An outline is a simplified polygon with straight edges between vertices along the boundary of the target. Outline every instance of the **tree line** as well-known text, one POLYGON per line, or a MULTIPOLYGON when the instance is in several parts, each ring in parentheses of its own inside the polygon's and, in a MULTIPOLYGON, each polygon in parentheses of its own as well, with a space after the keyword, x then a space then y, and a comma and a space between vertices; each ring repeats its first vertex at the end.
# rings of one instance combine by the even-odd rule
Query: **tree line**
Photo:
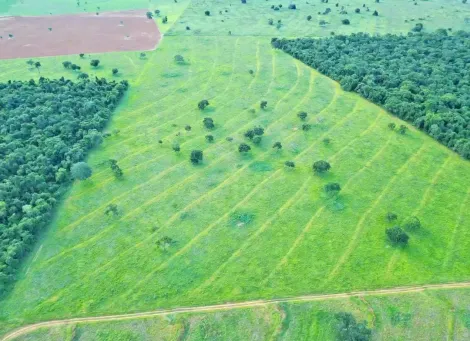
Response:
POLYGON ((440 29, 433 33, 411 32, 406 35, 392 35, 374 36, 364 33, 353 34, 348 36, 340 35, 322 39, 303 38, 295 39, 272 39, 273 47, 281 49, 333 79, 339 81, 344 90, 356 92, 375 103, 382 106, 399 117, 411 123, 465 158, 470 160, 470 33, 462 31, 453 33, 448 30, 440 29))
POLYGON ((102 142, 103 137, 100 131, 104 128, 117 104, 128 87, 127 81, 109 82, 105 79, 85 80, 74 82, 65 79, 51 80, 42 77, 37 81, 10 81, 0 84, 0 294, 6 289, 6 285, 14 278, 15 270, 24 256, 31 248, 37 234, 50 220, 53 208, 58 198, 71 182, 71 169, 73 165, 84 160, 88 151, 102 142))

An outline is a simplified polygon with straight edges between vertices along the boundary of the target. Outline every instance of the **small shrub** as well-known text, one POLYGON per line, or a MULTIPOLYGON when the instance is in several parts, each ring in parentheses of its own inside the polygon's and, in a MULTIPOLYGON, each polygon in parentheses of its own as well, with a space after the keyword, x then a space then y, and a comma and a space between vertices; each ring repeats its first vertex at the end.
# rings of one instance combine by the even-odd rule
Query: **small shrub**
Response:
POLYGON ((274 143, 272 148, 276 148, 278 150, 282 149, 282 145, 281 142, 276 142, 274 143))
POLYGON ((296 115, 298 116, 300 120, 305 121, 307 117, 308 114, 305 112, 300 112, 296 115))
POLYGON ((213 135, 206 135, 205 138, 207 142, 211 143, 215 140, 214 139, 213 135))
POLYGON ((328 193, 335 193, 335 194, 340 192, 341 188, 340 184, 338 183, 329 183, 324 186, 324 189, 327 194, 328 193))
POLYGON ((286 161, 285 164, 286 167, 295 168, 295 163, 292 161, 286 161))
POLYGON ((386 229, 386 234, 390 242, 394 245, 399 246, 403 246, 407 245, 409 238, 405 231, 398 226, 394 226, 394 227, 386 229))
POLYGON ((421 223, 419 219, 415 216, 413 216, 408 218, 407 218, 404 223, 404 228, 410 231, 414 231, 419 229, 421 227, 421 223))
POLYGON ((201 110, 204 110, 209 104, 208 100, 204 99, 205 100, 201 100, 198 104, 198 108, 201 110))
POLYGON ((261 136, 255 136, 253 139, 253 143, 257 145, 261 144, 262 138, 261 136))
POLYGON ((388 124, 388 128, 391 130, 395 130, 396 126, 396 124, 392 122, 388 124))
POLYGON ((210 16, 210 11, 207 10, 204 12, 206 16, 210 16))
POLYGON ((311 129, 311 125, 309 124, 302 124, 302 130, 305 131, 309 131, 311 129))
POLYGON ((388 212, 386 216, 388 221, 391 222, 397 220, 398 217, 397 214, 396 214, 392 212, 388 212))
POLYGON ((207 117, 203 119, 203 125, 208 129, 212 129, 216 126, 215 125, 212 118, 208 117, 207 117))
POLYGON ((315 173, 324 173, 331 169, 331 165, 326 161, 322 160, 321 160, 314 162, 314 163, 312 167, 315 173))
POLYGON ((267 106, 268 102, 263 100, 263 101, 260 102, 260 107, 261 109, 265 109, 267 106))
POLYGON ((250 151, 251 149, 252 148, 248 145, 244 143, 241 143, 238 148, 238 151, 241 153, 246 153, 250 151))
POLYGON ((202 162, 203 160, 203 152, 200 150, 194 150, 191 152, 190 159, 191 163, 196 164, 198 164, 202 162))
POLYGON ((344 19, 341 21, 343 25, 350 25, 350 20, 348 19, 344 19))

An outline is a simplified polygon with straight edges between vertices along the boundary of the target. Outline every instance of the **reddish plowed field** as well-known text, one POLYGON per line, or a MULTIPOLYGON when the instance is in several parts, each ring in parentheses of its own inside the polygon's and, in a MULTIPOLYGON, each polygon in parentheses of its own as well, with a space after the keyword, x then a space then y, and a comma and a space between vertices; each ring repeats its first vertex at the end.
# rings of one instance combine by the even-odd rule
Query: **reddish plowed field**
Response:
POLYGON ((137 10, 133 11, 113 12, 95 14, 86 14, 34 17, 0 17, 0 59, 39 57, 85 53, 95 53, 119 51, 148 50, 154 49, 160 40, 161 35, 155 22, 146 18, 146 10, 137 10))

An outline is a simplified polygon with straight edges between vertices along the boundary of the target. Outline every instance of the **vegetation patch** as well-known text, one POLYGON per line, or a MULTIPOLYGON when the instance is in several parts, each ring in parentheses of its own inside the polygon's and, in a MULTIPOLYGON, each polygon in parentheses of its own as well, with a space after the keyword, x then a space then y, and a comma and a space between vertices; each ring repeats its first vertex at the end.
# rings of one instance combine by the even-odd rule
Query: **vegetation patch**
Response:
POLYGON ((468 50, 470 43, 470 33, 459 31, 453 34, 441 29, 433 33, 417 33, 404 36, 393 35, 377 36, 361 33, 348 36, 335 36, 325 39, 313 39, 303 38, 291 40, 283 39, 273 39, 272 43, 274 47, 281 49, 339 82, 344 90, 356 92, 385 108, 399 117, 410 122, 464 157, 470 160, 470 60, 468 50))
POLYGON ((0 83, 0 253, 0 293, 14 276, 14 271, 22 258, 30 249, 37 234, 49 221, 57 199, 73 178, 84 180, 91 175, 91 170, 87 164, 82 161, 90 149, 100 144, 103 138, 100 132, 106 124, 118 102, 128 87, 127 82, 109 82, 102 78, 95 81, 87 80, 75 83, 66 79, 52 80, 41 78, 37 81, 0 83))

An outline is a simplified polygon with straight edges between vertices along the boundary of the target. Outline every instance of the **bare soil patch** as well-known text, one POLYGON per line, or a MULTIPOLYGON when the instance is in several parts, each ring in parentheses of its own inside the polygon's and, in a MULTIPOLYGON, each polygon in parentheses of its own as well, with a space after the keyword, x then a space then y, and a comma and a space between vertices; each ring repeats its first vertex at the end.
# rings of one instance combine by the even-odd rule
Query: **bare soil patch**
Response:
POLYGON ((120 51, 149 50, 154 49, 161 38, 161 34, 154 20, 147 19, 145 10, 132 10, 134 11, 111 12, 99 13, 98 15, 90 13, 84 14, 52 16, 26 17, 0 17, 0 59, 40 57, 86 53, 96 53, 120 51))

